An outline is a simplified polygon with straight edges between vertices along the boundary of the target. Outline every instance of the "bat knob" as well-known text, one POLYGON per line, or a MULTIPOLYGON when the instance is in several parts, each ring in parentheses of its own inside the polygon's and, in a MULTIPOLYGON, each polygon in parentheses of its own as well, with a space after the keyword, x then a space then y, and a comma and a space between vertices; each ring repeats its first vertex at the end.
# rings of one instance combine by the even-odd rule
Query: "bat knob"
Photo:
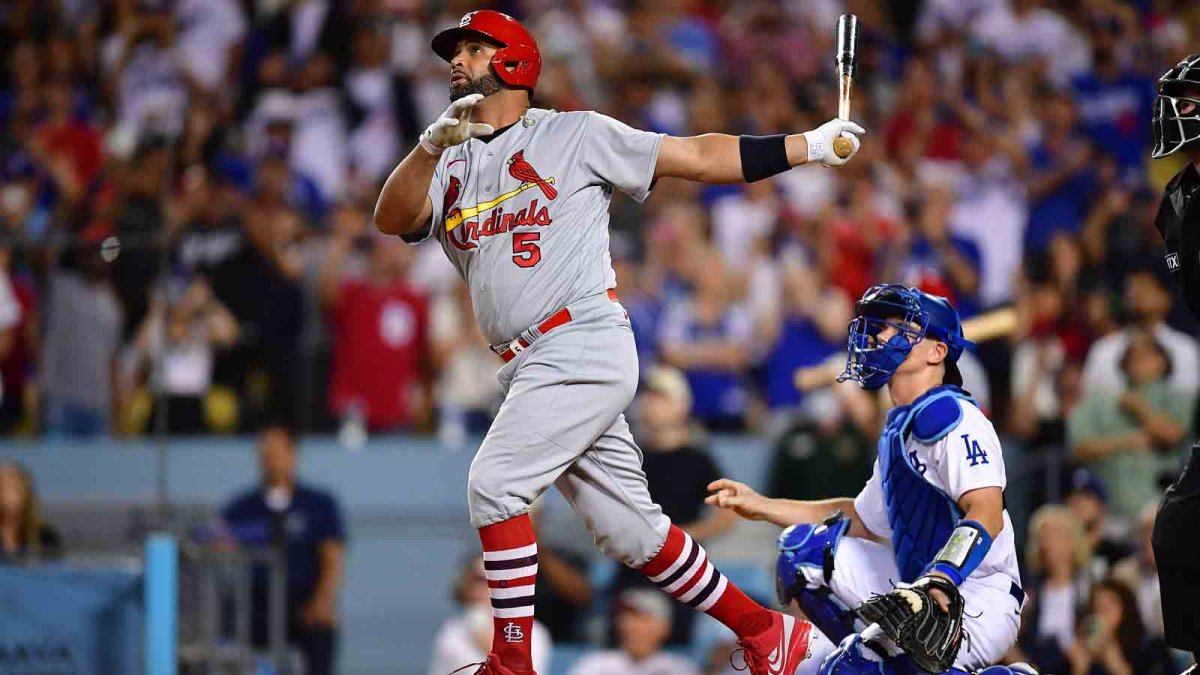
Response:
POLYGON ((853 152, 853 143, 850 139, 840 136, 833 140, 833 149, 835 154, 840 158, 846 158, 853 152))

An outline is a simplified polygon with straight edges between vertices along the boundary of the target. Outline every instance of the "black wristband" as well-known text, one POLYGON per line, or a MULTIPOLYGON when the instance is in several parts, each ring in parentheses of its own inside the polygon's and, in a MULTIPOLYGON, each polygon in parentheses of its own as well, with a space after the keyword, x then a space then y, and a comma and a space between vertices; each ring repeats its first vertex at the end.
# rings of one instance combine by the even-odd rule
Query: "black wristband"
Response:
POLYGON ((739 140, 740 155, 743 177, 748 184, 789 170, 791 166, 787 158, 785 133, 766 136, 740 135, 739 140))

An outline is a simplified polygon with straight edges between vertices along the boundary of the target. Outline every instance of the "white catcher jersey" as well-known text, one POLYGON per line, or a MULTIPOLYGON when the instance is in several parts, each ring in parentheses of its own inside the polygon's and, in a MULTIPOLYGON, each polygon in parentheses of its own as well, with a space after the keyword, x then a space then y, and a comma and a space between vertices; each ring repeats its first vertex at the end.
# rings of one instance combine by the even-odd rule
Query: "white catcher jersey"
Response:
POLYGON ((476 319, 485 338, 493 344, 506 343, 565 305, 617 286, 609 252, 608 215, 613 187, 641 202, 649 195, 662 135, 632 128, 612 118, 593 112, 560 112, 531 108, 519 121, 488 140, 473 139, 443 151, 428 192, 433 215, 427 229, 405 238, 412 243, 434 235, 470 288, 476 319))
MULTIPOLYGON (((958 400, 962 413, 961 421, 948 435, 930 445, 922 444, 910 434, 905 443, 905 450, 913 466, 931 484, 956 502, 968 491, 986 487, 1006 488, 1006 474, 1001 445, 992 424, 978 408, 967 402, 958 400)), ((1003 514, 1003 529, 995 539, 988 553, 968 579, 976 580, 1000 574, 1020 586, 1020 578, 1012 523, 1006 509, 1003 514)), ((866 527, 879 537, 890 539, 891 533, 885 503, 878 458, 870 479, 854 501, 855 510, 866 527)))

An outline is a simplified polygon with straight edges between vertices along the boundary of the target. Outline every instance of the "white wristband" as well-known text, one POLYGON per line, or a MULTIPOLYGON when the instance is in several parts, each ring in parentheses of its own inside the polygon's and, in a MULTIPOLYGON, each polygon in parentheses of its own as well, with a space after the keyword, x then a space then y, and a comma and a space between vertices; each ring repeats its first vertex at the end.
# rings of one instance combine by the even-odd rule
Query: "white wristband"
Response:
POLYGON ((819 130, 810 130, 802 134, 806 141, 807 147, 807 162, 813 162, 822 159, 826 153, 826 149, 824 136, 819 130))
POLYGON ((419 143, 420 147, 434 157, 440 157, 444 150, 444 148, 433 143, 429 139, 430 134, 428 130, 420 136, 419 143))

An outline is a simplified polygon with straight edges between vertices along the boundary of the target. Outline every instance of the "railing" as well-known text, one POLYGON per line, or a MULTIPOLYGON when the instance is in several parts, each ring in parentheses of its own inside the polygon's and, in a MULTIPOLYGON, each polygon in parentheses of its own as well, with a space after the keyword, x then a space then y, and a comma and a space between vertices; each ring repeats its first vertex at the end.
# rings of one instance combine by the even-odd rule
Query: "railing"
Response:
POLYGON ((244 548, 215 544, 184 543, 179 550, 180 590, 179 601, 180 631, 179 662, 181 675, 234 675, 265 673, 304 675, 303 665, 291 655, 287 645, 287 584, 286 551, 278 547, 244 548), (264 568, 267 582, 267 607, 255 609, 253 589, 255 570, 264 568), (252 617, 264 608, 266 612, 266 648, 256 647, 252 639, 252 617))

